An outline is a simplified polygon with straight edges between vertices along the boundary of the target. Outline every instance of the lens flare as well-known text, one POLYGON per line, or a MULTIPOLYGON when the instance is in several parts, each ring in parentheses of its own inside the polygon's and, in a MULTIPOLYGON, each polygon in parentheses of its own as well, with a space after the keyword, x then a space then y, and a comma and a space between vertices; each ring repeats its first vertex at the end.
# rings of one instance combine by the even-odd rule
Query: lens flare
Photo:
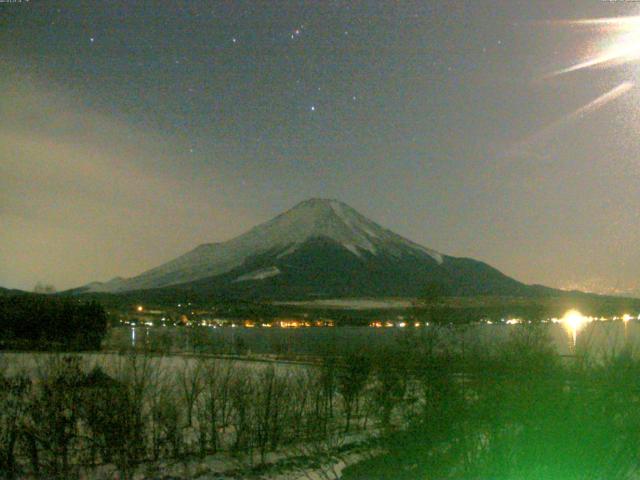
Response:
POLYGON ((561 130, 567 128, 583 118, 601 108, 620 97, 629 91, 634 87, 634 82, 627 81, 622 83, 582 106, 524 138, 510 148, 505 154, 507 156, 516 156, 522 154, 529 154, 537 148, 548 142, 561 130))
POLYGON ((596 53, 588 58, 574 64, 550 73, 547 78, 563 75, 582 70, 599 67, 607 68, 625 65, 640 60, 640 16, 620 17, 588 19, 552 22, 561 25, 567 25, 573 27, 586 27, 592 29, 596 29, 593 43, 596 47, 596 53))
POLYGON ((552 77, 565 74, 592 67, 608 67, 621 65, 636 61, 640 58, 640 34, 634 34, 623 37, 599 54, 582 62, 556 71, 548 76, 552 77))
POLYGON ((592 18, 573 20, 557 20, 549 22, 548 23, 571 26, 586 27, 597 27, 604 29, 620 31, 621 30, 626 31, 640 29, 640 16, 628 16, 624 17, 614 17, 592 18))

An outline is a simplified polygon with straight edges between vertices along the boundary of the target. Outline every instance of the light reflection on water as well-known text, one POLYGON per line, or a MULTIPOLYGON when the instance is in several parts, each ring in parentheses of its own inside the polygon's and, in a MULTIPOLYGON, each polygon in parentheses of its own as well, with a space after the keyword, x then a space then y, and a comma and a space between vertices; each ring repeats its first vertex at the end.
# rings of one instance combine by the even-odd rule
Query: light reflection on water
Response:
POLYGON ((146 344, 148 342, 150 330, 150 327, 130 326, 130 335, 131 347, 139 347, 143 344, 146 344))
POLYGON ((572 309, 567 311, 560 321, 569 335, 571 340, 570 346, 573 351, 575 351, 577 344, 577 337, 579 332, 589 323, 594 320, 590 317, 585 316, 577 310, 572 309))
MULTIPOLYGON (((565 323, 561 322, 544 324, 542 328, 546 329, 553 345, 561 355, 573 355, 577 353, 587 353, 595 357, 618 352, 628 347, 640 353, 640 321, 634 320, 601 322, 601 321, 588 320, 577 323, 565 323)), ((491 326, 481 326, 477 336, 489 341, 509 338, 509 329, 522 328, 522 325, 516 326, 493 325, 491 326), (486 327, 492 327, 490 332, 486 327)))
MULTIPOLYGON (((346 345, 356 348, 364 348, 391 344, 408 335, 422 335, 430 329, 444 328, 447 335, 451 335, 451 341, 462 340, 469 346, 474 342, 489 344, 506 340, 515 329, 527 328, 527 324, 498 324, 494 323, 447 327, 393 328, 349 327, 325 328, 285 329, 233 328, 139 327, 116 329, 105 348, 117 349, 119 345, 117 331, 127 334, 127 343, 135 347, 140 347, 146 344, 153 345, 161 334, 172 337, 172 349, 187 351, 196 348, 203 351, 230 348, 239 341, 252 353, 273 353, 274 348, 286 348, 287 352, 314 354, 330 346, 346 345)), ((588 317, 581 317, 577 311, 569 313, 554 322, 544 323, 539 327, 546 331, 559 354, 566 355, 588 352, 598 355, 619 351, 628 345, 640 351, 640 321, 632 318, 604 322, 588 317)))

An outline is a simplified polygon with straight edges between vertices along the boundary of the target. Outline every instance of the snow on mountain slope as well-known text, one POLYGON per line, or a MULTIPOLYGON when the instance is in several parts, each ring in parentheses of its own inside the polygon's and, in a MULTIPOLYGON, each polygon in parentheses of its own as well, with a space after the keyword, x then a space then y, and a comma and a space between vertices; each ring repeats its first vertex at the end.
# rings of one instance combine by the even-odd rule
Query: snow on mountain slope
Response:
POLYGON ((274 266, 254 271, 244 275, 242 275, 235 279, 234 282, 237 282, 251 280, 263 280, 277 275, 281 273, 278 267, 274 266))
MULTIPOLYGON (((278 258, 296 252, 297 247, 309 239, 322 237, 332 239, 360 259, 365 256, 384 254, 393 257, 412 255, 427 256, 440 265, 444 257, 439 253, 416 244, 384 228, 360 214, 349 206, 336 200, 311 199, 300 203, 291 209, 235 238, 223 243, 205 244, 171 261, 132 278, 110 284, 99 284, 100 291, 121 291, 159 287, 188 282, 225 273, 243 264, 247 259, 270 252, 277 252, 278 258)), ((277 275, 274 270, 266 273, 277 275)))

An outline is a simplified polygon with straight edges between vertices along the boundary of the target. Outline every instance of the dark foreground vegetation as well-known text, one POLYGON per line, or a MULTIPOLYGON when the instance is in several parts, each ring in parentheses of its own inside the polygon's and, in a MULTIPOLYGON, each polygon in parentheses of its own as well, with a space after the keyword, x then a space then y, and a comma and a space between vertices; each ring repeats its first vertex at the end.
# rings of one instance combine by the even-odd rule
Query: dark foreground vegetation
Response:
POLYGON ((80 350, 99 349, 107 328, 107 315, 102 307, 97 302, 83 302, 70 298, 58 298, 45 295, 31 294, 0 296, 0 349, 47 349, 80 350))
MULTIPOLYGON (((522 325, 514 328, 510 339, 491 347, 475 342, 459 342, 448 327, 404 334, 394 345, 372 349, 327 350, 318 365, 241 364, 206 357, 176 358, 131 351, 93 364, 88 357, 51 356, 37 368, 21 372, 10 364, 0 381, 0 477, 75 478, 117 478, 131 478, 136 474, 158 479, 170 462, 195 463, 215 454, 231 459, 227 478, 270 477, 266 465, 274 463, 274 454, 309 459, 308 468, 321 469, 338 461, 356 440, 373 457, 347 469, 345 479, 634 479, 640 468, 640 360, 629 348, 612 355, 561 357, 551 348, 544 325, 522 325)), ((198 477, 215 471, 202 462, 198 477)), ((321 478, 336 478, 328 467, 321 478)))
POLYGON ((398 371, 405 372, 387 387, 398 396, 392 406, 405 419, 382 439, 387 453, 349 468, 345 473, 344 480, 363 479, 525 479, 636 479, 640 469, 640 358, 628 347, 617 353, 604 354, 595 359, 585 354, 562 358, 551 348, 543 326, 529 326, 516 329, 508 341, 494 349, 486 350, 480 345, 469 345, 470 351, 464 355, 442 347, 437 340, 416 350, 412 366, 404 358, 398 371))
POLYGON ((352 420, 356 411, 363 412, 356 404, 368 375, 360 375, 358 384, 349 385, 334 360, 316 368, 302 367, 279 369, 270 364, 243 368, 240 364, 211 359, 162 358, 132 351, 105 362, 107 366, 101 368, 78 356, 51 355, 34 370, 7 374, 0 378, 0 478, 32 477, 39 478, 132 478, 136 472, 155 478, 165 473, 160 463, 170 461, 184 462, 223 452, 231 461, 231 473, 239 479, 260 471, 268 459, 268 454, 284 447, 294 456, 317 459, 328 456, 358 422, 361 431, 367 419, 352 420), (349 404, 348 413, 342 408, 345 399, 349 404))

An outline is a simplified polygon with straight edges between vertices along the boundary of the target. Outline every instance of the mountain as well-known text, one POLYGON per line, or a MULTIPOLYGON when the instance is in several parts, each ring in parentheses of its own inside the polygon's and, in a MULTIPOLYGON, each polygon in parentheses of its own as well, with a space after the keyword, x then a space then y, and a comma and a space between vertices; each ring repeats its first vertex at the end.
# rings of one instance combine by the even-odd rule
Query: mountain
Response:
POLYGON ((452 295, 536 295, 552 289, 522 284, 484 263, 471 259, 448 256, 417 244, 375 223, 340 201, 324 199, 309 199, 282 214, 227 242, 204 244, 175 259, 132 278, 117 278, 105 283, 95 282, 80 288, 75 292, 124 292, 136 290, 171 289, 187 290, 209 296, 265 297, 274 298, 315 298, 369 296, 393 296, 408 297, 422 294, 428 284, 439 283, 452 295))
POLYGON ((13 289, 9 289, 2 287, 0 287, 0 296, 9 296, 24 295, 28 295, 32 293, 24 291, 23 290, 13 289))
POLYGON ((95 281, 90 283, 82 287, 80 287, 79 291, 100 293, 103 292, 111 292, 118 291, 121 285, 125 284, 125 279, 122 277, 115 277, 107 282, 103 282, 95 281))

